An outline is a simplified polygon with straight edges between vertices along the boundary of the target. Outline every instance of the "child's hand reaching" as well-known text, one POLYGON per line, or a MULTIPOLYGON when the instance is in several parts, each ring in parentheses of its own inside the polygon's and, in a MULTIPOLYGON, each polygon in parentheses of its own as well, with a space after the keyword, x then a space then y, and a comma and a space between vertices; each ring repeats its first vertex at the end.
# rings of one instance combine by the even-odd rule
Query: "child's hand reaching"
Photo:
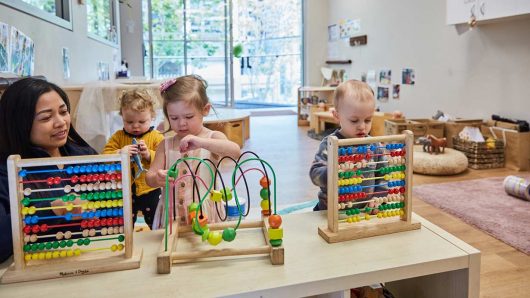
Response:
POLYGON ((127 149, 129 153, 129 156, 132 156, 137 154, 141 151, 139 151, 139 146, 137 145, 125 145, 120 151, 121 153, 121 150, 125 150, 127 149))
POLYGON ((191 134, 184 137, 180 140, 180 144, 179 148, 181 153, 187 152, 193 150, 200 148, 202 148, 201 142, 202 140, 201 138, 191 134))
POLYGON ((140 140, 137 145, 139 149, 139 152, 143 159, 149 161, 151 156, 148 148, 144 141, 145 140, 140 140))
MULTIPOLYGON (((166 178, 168 171, 169 170, 158 170, 156 173, 155 180, 156 178, 156 184, 162 186, 166 185, 165 184, 166 178)), ((175 181, 173 177, 169 177, 169 182, 175 181)))

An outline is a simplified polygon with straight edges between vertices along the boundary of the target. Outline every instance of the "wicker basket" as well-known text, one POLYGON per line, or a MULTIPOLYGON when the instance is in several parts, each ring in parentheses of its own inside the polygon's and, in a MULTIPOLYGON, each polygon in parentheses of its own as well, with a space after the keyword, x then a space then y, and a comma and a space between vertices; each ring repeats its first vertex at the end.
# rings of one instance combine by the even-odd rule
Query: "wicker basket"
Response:
POLYGON ((463 140, 458 137, 453 137, 453 148, 464 153, 468 159, 468 167, 474 169, 481 169, 500 168, 504 167, 504 144, 502 140, 495 140, 495 146, 492 148, 488 147, 487 142, 478 142, 463 140))

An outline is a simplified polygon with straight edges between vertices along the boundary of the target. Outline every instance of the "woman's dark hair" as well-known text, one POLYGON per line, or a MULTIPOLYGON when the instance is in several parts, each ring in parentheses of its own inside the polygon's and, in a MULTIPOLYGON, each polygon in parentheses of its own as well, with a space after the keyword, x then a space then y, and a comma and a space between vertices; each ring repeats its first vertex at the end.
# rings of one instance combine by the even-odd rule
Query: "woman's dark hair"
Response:
MULTIPOLYGON (((30 141, 30 136, 35 114, 35 110, 39 97, 46 93, 53 91, 57 92, 65 103, 67 107, 68 112, 71 112, 70 105, 67 95, 61 88, 54 84, 41 79, 31 78, 26 78, 15 82, 6 89, 0 100, 0 155, 3 160, 12 154, 20 154, 22 158, 30 158, 33 146, 30 141)), ((71 125, 68 136, 68 142, 72 142, 81 146, 89 146, 79 135, 71 125)))

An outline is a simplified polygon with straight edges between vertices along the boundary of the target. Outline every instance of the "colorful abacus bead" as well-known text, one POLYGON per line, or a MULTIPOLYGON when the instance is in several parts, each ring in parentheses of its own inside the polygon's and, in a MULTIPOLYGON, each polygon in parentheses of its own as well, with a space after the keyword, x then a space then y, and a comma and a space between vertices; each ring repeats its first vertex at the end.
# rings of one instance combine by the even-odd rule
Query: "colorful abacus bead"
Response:
POLYGON ((269 215, 268 221, 271 228, 278 228, 280 227, 282 223, 282 219, 280 215, 274 214, 270 216, 269 215))
POLYGON ((234 240, 236 236, 236 232, 234 228, 226 228, 225 230, 224 228, 222 235, 222 239, 225 241, 230 242, 234 240))
POLYGON ((269 228, 268 231, 270 242, 271 246, 275 247, 283 245, 282 244, 283 232, 283 228, 269 228))
POLYGON ((223 197, 221 191, 217 190, 212 190, 211 193, 210 199, 215 202, 221 202, 223 197))
POLYGON ((211 231, 213 232, 209 232, 208 238, 208 242, 212 245, 218 245, 223 239, 221 233, 218 231, 211 231))
POLYGON ((226 202, 231 200, 233 198, 231 190, 229 187, 227 187, 221 190, 222 197, 222 200, 226 202))
POLYGON ((265 176, 263 176, 260 180, 260 182, 259 182, 262 188, 264 188, 264 189, 269 187, 270 183, 270 179, 269 179, 265 176))

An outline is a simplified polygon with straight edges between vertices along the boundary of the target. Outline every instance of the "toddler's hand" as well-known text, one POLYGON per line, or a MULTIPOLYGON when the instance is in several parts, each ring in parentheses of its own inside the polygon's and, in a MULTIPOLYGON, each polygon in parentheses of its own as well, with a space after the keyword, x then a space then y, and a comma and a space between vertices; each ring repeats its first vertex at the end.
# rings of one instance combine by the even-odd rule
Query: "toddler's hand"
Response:
POLYGON ((147 146, 143 140, 140 140, 137 145, 139 148, 139 152, 143 159, 146 160, 150 160, 150 152, 147 146))
POLYGON ((121 150, 125 150, 127 149, 129 153, 129 156, 135 155, 139 153, 138 145, 128 145, 124 146, 121 150))
POLYGON ((201 138, 198 137, 193 135, 187 135, 180 140, 180 144, 179 148, 181 153, 183 153, 200 148, 201 148, 201 138))
MULTIPOLYGON (((168 171, 169 170, 158 170, 156 174, 156 183, 159 185, 164 186, 165 184, 166 178, 168 171)), ((169 182, 175 181, 173 177, 168 177, 169 182)))

